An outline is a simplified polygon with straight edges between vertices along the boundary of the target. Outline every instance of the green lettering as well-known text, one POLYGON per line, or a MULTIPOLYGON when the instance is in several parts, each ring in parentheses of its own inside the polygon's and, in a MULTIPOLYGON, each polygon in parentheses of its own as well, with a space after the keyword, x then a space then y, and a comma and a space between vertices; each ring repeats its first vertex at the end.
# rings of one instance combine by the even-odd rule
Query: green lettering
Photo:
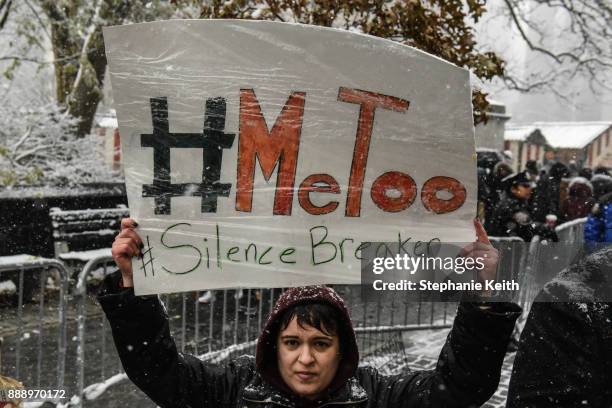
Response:
POLYGON ((287 256, 291 255, 296 252, 295 248, 290 247, 285 249, 280 253, 279 258, 282 263, 291 264, 295 264, 296 262, 295 260, 291 261, 289 260, 285 260, 284 257, 287 256))
POLYGON ((269 253, 272 248, 273 247, 268 247, 262 254, 258 260, 258 263, 261 265, 265 265, 273 263, 270 261, 266 262, 262 262, 262 259, 269 253))
POLYGON ((337 249, 335 245, 331 242, 324 241, 328 235, 328 231, 327 227, 323 226, 315 226, 310 229, 311 251, 311 258, 313 265, 317 265, 326 263, 330 262, 334 260, 337 254, 337 249), (325 260, 321 261, 316 261, 315 249, 318 247, 323 245, 332 247, 334 251, 334 255, 325 260), (313 231, 319 229, 323 229, 324 236, 315 244, 313 235, 313 231))
POLYGON ((349 241, 354 242, 354 240, 350 238, 344 238, 341 242, 340 240, 339 247, 340 251, 341 263, 344 263, 344 250, 343 246, 346 241, 349 241))
POLYGON ((162 245, 168 249, 172 249, 191 248, 197 252, 197 262, 195 266, 188 270, 179 272, 170 270, 163 266, 162 265, 162 269, 171 274, 181 275, 189 273, 197 269, 201 262, 202 258, 202 254, 200 250, 196 247, 188 244, 170 245, 165 242, 165 238, 167 233, 172 229, 178 226, 184 225, 191 226, 191 224, 187 223, 177 223, 167 228, 162 234, 160 240, 162 245))
POLYGON ((235 246, 228 249, 226 256, 227 259, 234 262, 240 262, 240 260, 231 258, 231 255, 238 253, 240 249, 236 246, 235 246))
POLYGON ((249 260, 249 250, 250 250, 252 246, 254 250, 254 261, 257 261, 257 247, 254 243, 250 243, 245 250, 245 262, 248 262, 249 260))
POLYGON ((361 257, 361 252, 370 246, 372 244, 369 242, 362 242, 357 248, 354 253, 355 258, 359 260, 363 260, 365 258, 361 257), (359 256, 358 254, 359 252, 359 256))

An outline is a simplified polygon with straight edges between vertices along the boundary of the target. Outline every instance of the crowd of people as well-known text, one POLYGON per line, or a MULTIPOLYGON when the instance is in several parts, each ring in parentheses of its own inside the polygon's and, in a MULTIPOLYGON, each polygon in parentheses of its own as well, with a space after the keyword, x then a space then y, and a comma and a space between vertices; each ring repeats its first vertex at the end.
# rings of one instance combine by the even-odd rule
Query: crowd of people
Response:
POLYGON ((521 172, 515 172, 509 164, 503 161, 480 161, 478 168, 478 186, 479 216, 484 222, 485 228, 491 236, 516 236, 528 242, 537 234, 542 238, 556 241, 555 226, 573 220, 588 217, 585 229, 585 240, 593 242, 612 242, 612 199, 612 177, 608 169, 604 167, 590 168, 586 167, 579 169, 574 164, 566 165, 560 162, 549 162, 542 166, 530 159, 521 172))

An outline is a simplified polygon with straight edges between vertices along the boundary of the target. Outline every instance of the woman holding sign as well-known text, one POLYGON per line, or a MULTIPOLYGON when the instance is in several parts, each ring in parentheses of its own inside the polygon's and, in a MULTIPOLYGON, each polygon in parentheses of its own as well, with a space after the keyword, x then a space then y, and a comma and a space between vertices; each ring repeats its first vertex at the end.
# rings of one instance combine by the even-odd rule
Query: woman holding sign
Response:
MULTIPOLYGON (((140 254, 142 243, 134 229, 137 225, 132 219, 123 219, 122 229, 113 246, 113 255, 121 271, 106 277, 98 298, 110 323, 120 358, 128 377, 160 407, 314 407, 333 406, 356 407, 466 407, 484 404, 496 390, 507 345, 520 310, 518 306, 505 303, 461 303, 454 324, 434 370, 386 376, 369 367, 358 367, 359 353, 349 313, 342 299, 330 287, 314 286, 289 289, 279 298, 258 339, 256 357, 240 357, 224 365, 206 363, 193 356, 180 354, 169 332, 168 315, 157 296, 135 297, 132 287, 131 258, 140 254)), ((482 226, 475 220, 478 240, 463 249, 462 256, 485 258, 485 268, 479 272, 479 280, 494 279, 498 257, 497 251, 492 247, 482 226)))

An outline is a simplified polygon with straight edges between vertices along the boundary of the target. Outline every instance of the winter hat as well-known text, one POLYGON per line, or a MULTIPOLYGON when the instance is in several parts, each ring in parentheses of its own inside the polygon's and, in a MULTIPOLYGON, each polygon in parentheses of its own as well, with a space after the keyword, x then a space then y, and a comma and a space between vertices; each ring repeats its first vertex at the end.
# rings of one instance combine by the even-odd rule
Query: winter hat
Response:
POLYGON ((285 311, 294 306, 313 303, 323 303, 334 307, 339 313, 341 320, 338 324, 339 334, 342 345, 342 356, 336 375, 328 388, 329 392, 333 392, 345 384, 354 374, 357 368, 359 360, 359 354, 354 330, 350 319, 349 312, 345 305, 344 301, 332 288, 320 285, 291 288, 284 292, 277 301, 272 311, 268 317, 264 327, 258 339, 256 353, 256 369, 266 381, 289 395, 293 394, 289 388, 282 379, 278 369, 277 354, 277 340, 281 317, 285 311))
POLYGON ((512 174, 503 179, 502 182, 505 187, 506 191, 510 191, 512 187, 523 185, 533 187, 534 184, 529 177, 525 171, 513 174, 512 174))
POLYGON ((583 168, 580 170, 578 175, 587 179, 588 180, 590 180, 593 176, 593 172, 591 168, 585 167, 587 168, 583 168))
POLYGON ((558 162, 556 162, 550 168, 548 176, 553 179, 558 180, 569 177, 570 173, 570 172, 567 166, 562 163, 558 162))
POLYGON ((578 197, 592 197, 593 187, 591 183, 585 178, 581 177, 575 177, 570 181, 569 186, 569 196, 578 197))
POLYGON ((528 173, 535 175, 538 175, 539 173, 538 165, 536 161, 534 160, 529 160, 526 162, 525 169, 528 173))
POLYGON ((493 174, 498 178, 504 178, 513 173, 513 171, 512 167, 508 164, 503 162, 499 162, 494 166, 493 170, 493 174))
POLYGON ((593 187, 593 195, 595 199, 598 199, 604 195, 612 192, 612 177, 602 174, 595 174, 591 179, 591 183, 593 187))

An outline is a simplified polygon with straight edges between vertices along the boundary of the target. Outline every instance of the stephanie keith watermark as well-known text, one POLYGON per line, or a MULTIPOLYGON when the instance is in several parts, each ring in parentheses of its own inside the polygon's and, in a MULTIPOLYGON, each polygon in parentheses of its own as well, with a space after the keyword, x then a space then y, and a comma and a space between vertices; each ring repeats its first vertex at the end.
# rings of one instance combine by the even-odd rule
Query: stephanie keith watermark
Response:
POLYGON ((403 300, 456 301, 461 299, 478 298, 482 295, 493 296, 499 300, 511 300, 520 290, 521 285, 518 280, 494 275, 494 279, 490 278, 491 273, 484 273, 487 263, 488 254, 463 256, 461 250, 467 244, 445 244, 437 242, 433 245, 423 245, 416 242, 411 244, 379 243, 370 245, 362 261, 362 293, 370 299, 380 296, 397 296, 403 300))

